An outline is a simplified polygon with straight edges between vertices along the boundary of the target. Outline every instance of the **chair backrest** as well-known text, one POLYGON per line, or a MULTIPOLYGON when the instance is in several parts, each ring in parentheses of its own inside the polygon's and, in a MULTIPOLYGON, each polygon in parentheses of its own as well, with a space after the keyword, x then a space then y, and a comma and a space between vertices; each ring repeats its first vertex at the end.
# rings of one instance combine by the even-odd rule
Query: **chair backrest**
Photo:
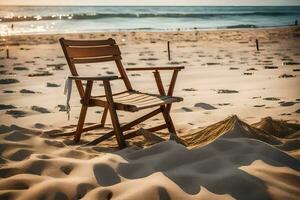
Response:
MULTIPOLYGON (((123 79, 125 85, 128 91, 133 89, 127 75, 122 64, 121 59, 122 59, 120 50, 114 39, 110 38, 106 40, 67 40, 63 38, 59 39, 61 45, 68 64, 72 75, 75 76, 79 76, 76 69, 75 64, 92 63, 104 62, 113 61, 115 62, 121 77, 119 78, 123 79)), ((80 95, 82 99, 84 96, 84 90, 82 82, 80 80, 76 80, 76 85, 80 95)))

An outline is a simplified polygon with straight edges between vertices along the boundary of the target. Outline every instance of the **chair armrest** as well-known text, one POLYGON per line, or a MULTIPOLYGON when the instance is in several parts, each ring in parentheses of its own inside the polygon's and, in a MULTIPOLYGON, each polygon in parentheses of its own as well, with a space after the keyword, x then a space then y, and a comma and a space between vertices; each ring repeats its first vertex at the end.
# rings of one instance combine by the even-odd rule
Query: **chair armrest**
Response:
POLYGON ((127 71, 137 71, 156 70, 154 71, 163 70, 176 70, 180 71, 180 70, 184 69, 184 66, 172 66, 168 67, 138 67, 130 68, 126 68, 127 71))
POLYGON ((107 81, 111 80, 115 80, 118 79, 118 76, 69 76, 70 79, 75 80, 79 80, 94 81, 103 81, 107 80, 107 81))

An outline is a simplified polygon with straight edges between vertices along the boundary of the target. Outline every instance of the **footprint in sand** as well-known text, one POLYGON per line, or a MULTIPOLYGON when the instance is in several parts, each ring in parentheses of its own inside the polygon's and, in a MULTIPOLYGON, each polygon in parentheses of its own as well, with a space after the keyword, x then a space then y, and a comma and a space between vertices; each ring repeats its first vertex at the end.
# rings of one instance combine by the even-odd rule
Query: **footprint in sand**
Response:
MULTIPOLYGON (((84 197, 89 191, 95 188, 95 186, 91 184, 87 183, 80 183, 77 187, 76 192, 77 190, 76 195, 76 199, 80 199, 84 197)), ((109 199, 108 197, 107 199, 109 199)))
POLYGON ((264 104, 260 105, 254 105, 254 107, 264 107, 266 105, 264 104))
POLYGON ((216 65, 220 65, 222 63, 209 62, 207 63, 206 64, 206 65, 211 66, 216 65))
POLYGON ((273 101, 277 101, 281 99, 280 98, 272 97, 265 97, 267 98, 263 98, 263 100, 273 101))
POLYGON ((11 115, 13 117, 17 118, 21 117, 25 117, 25 116, 27 113, 23 111, 19 110, 9 110, 8 112, 7 110, 5 114, 11 115))
POLYGON ((8 94, 15 93, 15 91, 9 90, 3 90, 3 94, 4 93, 8 94))
POLYGON ((131 76, 141 76, 141 74, 131 74, 131 76))
POLYGON ((181 90, 185 91, 198 91, 196 89, 192 88, 186 88, 181 90))
POLYGON ((278 69, 278 67, 276 66, 264 66, 265 69, 278 69))
POLYGON ((69 175, 74 168, 74 166, 72 165, 63 165, 65 166, 61 166, 60 169, 64 174, 69 175))
POLYGON ((106 71, 105 73, 110 75, 115 74, 114 72, 110 71, 106 71))
MULTIPOLYGON (((8 168, 1 168, 0 171, 0 177, 2 178, 6 178, 14 175, 19 173, 19 169, 17 168, 10 168, 6 167, 8 168)), ((1 197, 0 199, 2 199, 1 197)))
POLYGON ((46 162, 45 160, 36 160, 32 162, 31 163, 28 168, 27 168, 25 172, 31 174, 37 175, 41 175, 43 172, 45 168, 47 163, 46 162))
POLYGON ((238 91, 234 90, 222 89, 218 89, 217 92, 218 94, 225 93, 229 93, 227 94, 234 93, 240 93, 238 91))
POLYGON ((0 79, 0 84, 10 84, 19 83, 19 80, 15 79, 0 79))
POLYGON ((193 112, 193 110, 189 108, 185 107, 183 107, 180 109, 186 112, 193 112))
POLYGON ((47 64, 47 67, 53 68, 53 70, 63 70, 64 68, 63 67, 67 64, 61 63, 57 64, 47 64))
POLYGON ((70 158, 84 159, 90 156, 88 155, 84 152, 77 150, 69 150, 62 152, 60 155, 60 156, 70 158))
POLYGON ((206 110, 212 110, 217 109, 217 108, 209 104, 205 103, 197 103, 193 106, 195 107, 199 107, 202 108, 206 110))
POLYGON ((155 61, 159 59, 157 58, 142 58, 138 60, 142 61, 155 61))
POLYGON ((227 106, 231 104, 229 103, 219 103, 216 105, 223 106, 227 106))
POLYGON ((65 146, 65 144, 59 141, 53 140, 44 140, 44 143, 50 146, 59 147, 60 148, 65 146))
POLYGON ((29 94, 30 94, 37 93, 31 90, 26 89, 22 89, 21 91, 20 89, 20 93, 29 94))
POLYGON ((46 88, 47 87, 60 87, 60 85, 58 84, 47 82, 46 88))
POLYGON ((283 74, 278 77, 279 78, 293 78, 297 76, 295 75, 287 74, 283 74))
POLYGON ((35 61, 25 61, 25 63, 31 64, 35 63, 35 61))
POLYGON ((42 113, 50 113, 50 111, 45 108, 36 106, 32 106, 31 109, 31 110, 36 111, 42 113))
POLYGON ((295 105, 297 102, 286 102, 282 101, 284 102, 279 102, 280 106, 286 107, 295 105))
POLYGON ((16 107, 10 104, 0 104, 0 110, 4 110, 11 109, 17 108, 16 107))
POLYGON ((9 156, 7 157, 11 160, 16 161, 20 161, 24 160, 30 156, 33 152, 33 151, 26 149, 19 149, 17 150, 12 154, 9 156))
POLYGON ((21 131, 13 131, 13 132, 5 136, 4 139, 8 141, 23 141, 31 138, 30 137, 30 136, 27 135, 22 133, 21 131))
POLYGON ((42 129, 46 127, 46 125, 39 123, 35 123, 33 127, 35 128, 42 129))
POLYGON ((296 62, 288 61, 290 62, 283 62, 283 65, 300 65, 300 63, 296 62))
POLYGON ((116 173, 114 169, 109 166, 108 165, 99 163, 100 164, 95 164, 93 168, 94 174, 98 184, 101 186, 109 186, 113 185, 118 184, 121 180, 117 173, 116 173))
POLYGON ((44 160, 50 159, 53 157, 46 155, 42 154, 40 155, 36 155, 36 158, 41 159, 46 159, 44 160))
POLYGON ((129 66, 133 66, 137 64, 136 63, 130 62, 126 64, 129 66))
POLYGON ((46 76, 51 76, 54 74, 49 72, 49 71, 46 71, 37 73, 28 74, 29 77, 33 77, 46 76))

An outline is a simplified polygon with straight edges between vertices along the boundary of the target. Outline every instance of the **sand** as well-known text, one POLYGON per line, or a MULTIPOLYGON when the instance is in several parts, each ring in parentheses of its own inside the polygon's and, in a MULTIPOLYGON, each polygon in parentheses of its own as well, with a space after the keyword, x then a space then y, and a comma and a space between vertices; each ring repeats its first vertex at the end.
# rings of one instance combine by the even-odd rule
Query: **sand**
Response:
MULTIPOLYGON (((299 199, 300 171, 299 130, 300 86, 300 29, 295 27, 288 28, 203 31, 90 33, 55 35, 31 35, 6 37, 0 48, 0 178, 0 199, 249 199, 299 199), (162 116, 157 116, 138 127, 141 135, 128 141, 129 148, 118 150, 115 139, 108 140, 96 146, 87 146, 83 144, 106 132, 108 128, 83 134, 81 144, 74 144, 71 136, 51 137, 55 134, 75 130, 80 108, 79 97, 74 86, 71 101, 71 117, 68 122, 65 110, 64 79, 69 73, 62 51, 57 41, 59 37, 89 39, 115 38, 120 45, 125 67, 169 66, 184 65, 186 69, 179 73, 174 95, 183 97, 184 101, 173 105, 171 114, 180 137, 186 147, 170 139, 166 131, 151 133, 143 129, 162 123, 162 116), (171 42, 171 61, 167 61, 166 42, 171 42), (260 44, 260 51, 256 51, 255 42, 256 37, 260 44), (10 58, 6 59, 6 44, 9 48, 10 58)), ((154 93, 158 93, 152 73, 130 71, 129 77, 135 89, 154 93)), ((111 63, 99 65, 82 65, 80 72, 87 75, 92 74, 107 75, 117 73, 111 63)), ((88 111, 87 124, 97 123, 101 118, 102 109, 92 108, 88 111)), ((122 123, 130 121, 143 113, 134 113, 118 112, 122 123)), ((113 91, 118 92, 124 88, 121 81, 113 83, 113 91)), ((167 87, 171 73, 162 73, 163 81, 167 87)), ((93 92, 97 94, 103 93, 103 89, 99 81, 93 92)), ((109 119, 106 126, 112 127, 109 119)))

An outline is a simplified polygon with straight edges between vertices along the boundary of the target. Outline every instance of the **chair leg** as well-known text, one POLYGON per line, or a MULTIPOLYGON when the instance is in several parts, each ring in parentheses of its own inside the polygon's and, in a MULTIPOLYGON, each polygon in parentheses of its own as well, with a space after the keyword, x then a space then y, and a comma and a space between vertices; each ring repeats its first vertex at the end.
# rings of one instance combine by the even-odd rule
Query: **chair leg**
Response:
POLYGON ((77 127, 75 134, 74 139, 75 142, 79 142, 80 140, 81 135, 85 119, 87 111, 88 106, 84 105, 82 105, 80 114, 78 122, 77 127))
POLYGON ((101 120, 101 124, 104 128, 105 124, 105 123, 108 111, 108 107, 104 107, 104 109, 101 120))
POLYGON ((169 132, 172 133, 176 134, 176 132, 173 122, 167 109, 165 106, 160 106, 161 110, 162 113, 167 126, 169 132))
POLYGON ((88 104, 91 94, 92 87, 93 85, 93 81, 89 80, 88 79, 87 83, 83 100, 84 101, 82 105, 80 114, 76 131, 74 138, 75 143, 80 141, 81 134, 82 132, 85 119, 88 106, 88 104))
POLYGON ((110 112, 111 119, 114 130, 119 147, 121 149, 126 147, 125 139, 121 129, 119 121, 115 107, 114 101, 113 100, 112 93, 109 81, 104 80, 103 82, 106 96, 107 102, 107 106, 110 112))
POLYGON ((126 147, 125 139, 122 131, 121 130, 120 124, 119 121, 116 110, 115 109, 113 106, 109 106, 110 114, 112 122, 112 123, 116 137, 119 148, 122 149, 126 147))

